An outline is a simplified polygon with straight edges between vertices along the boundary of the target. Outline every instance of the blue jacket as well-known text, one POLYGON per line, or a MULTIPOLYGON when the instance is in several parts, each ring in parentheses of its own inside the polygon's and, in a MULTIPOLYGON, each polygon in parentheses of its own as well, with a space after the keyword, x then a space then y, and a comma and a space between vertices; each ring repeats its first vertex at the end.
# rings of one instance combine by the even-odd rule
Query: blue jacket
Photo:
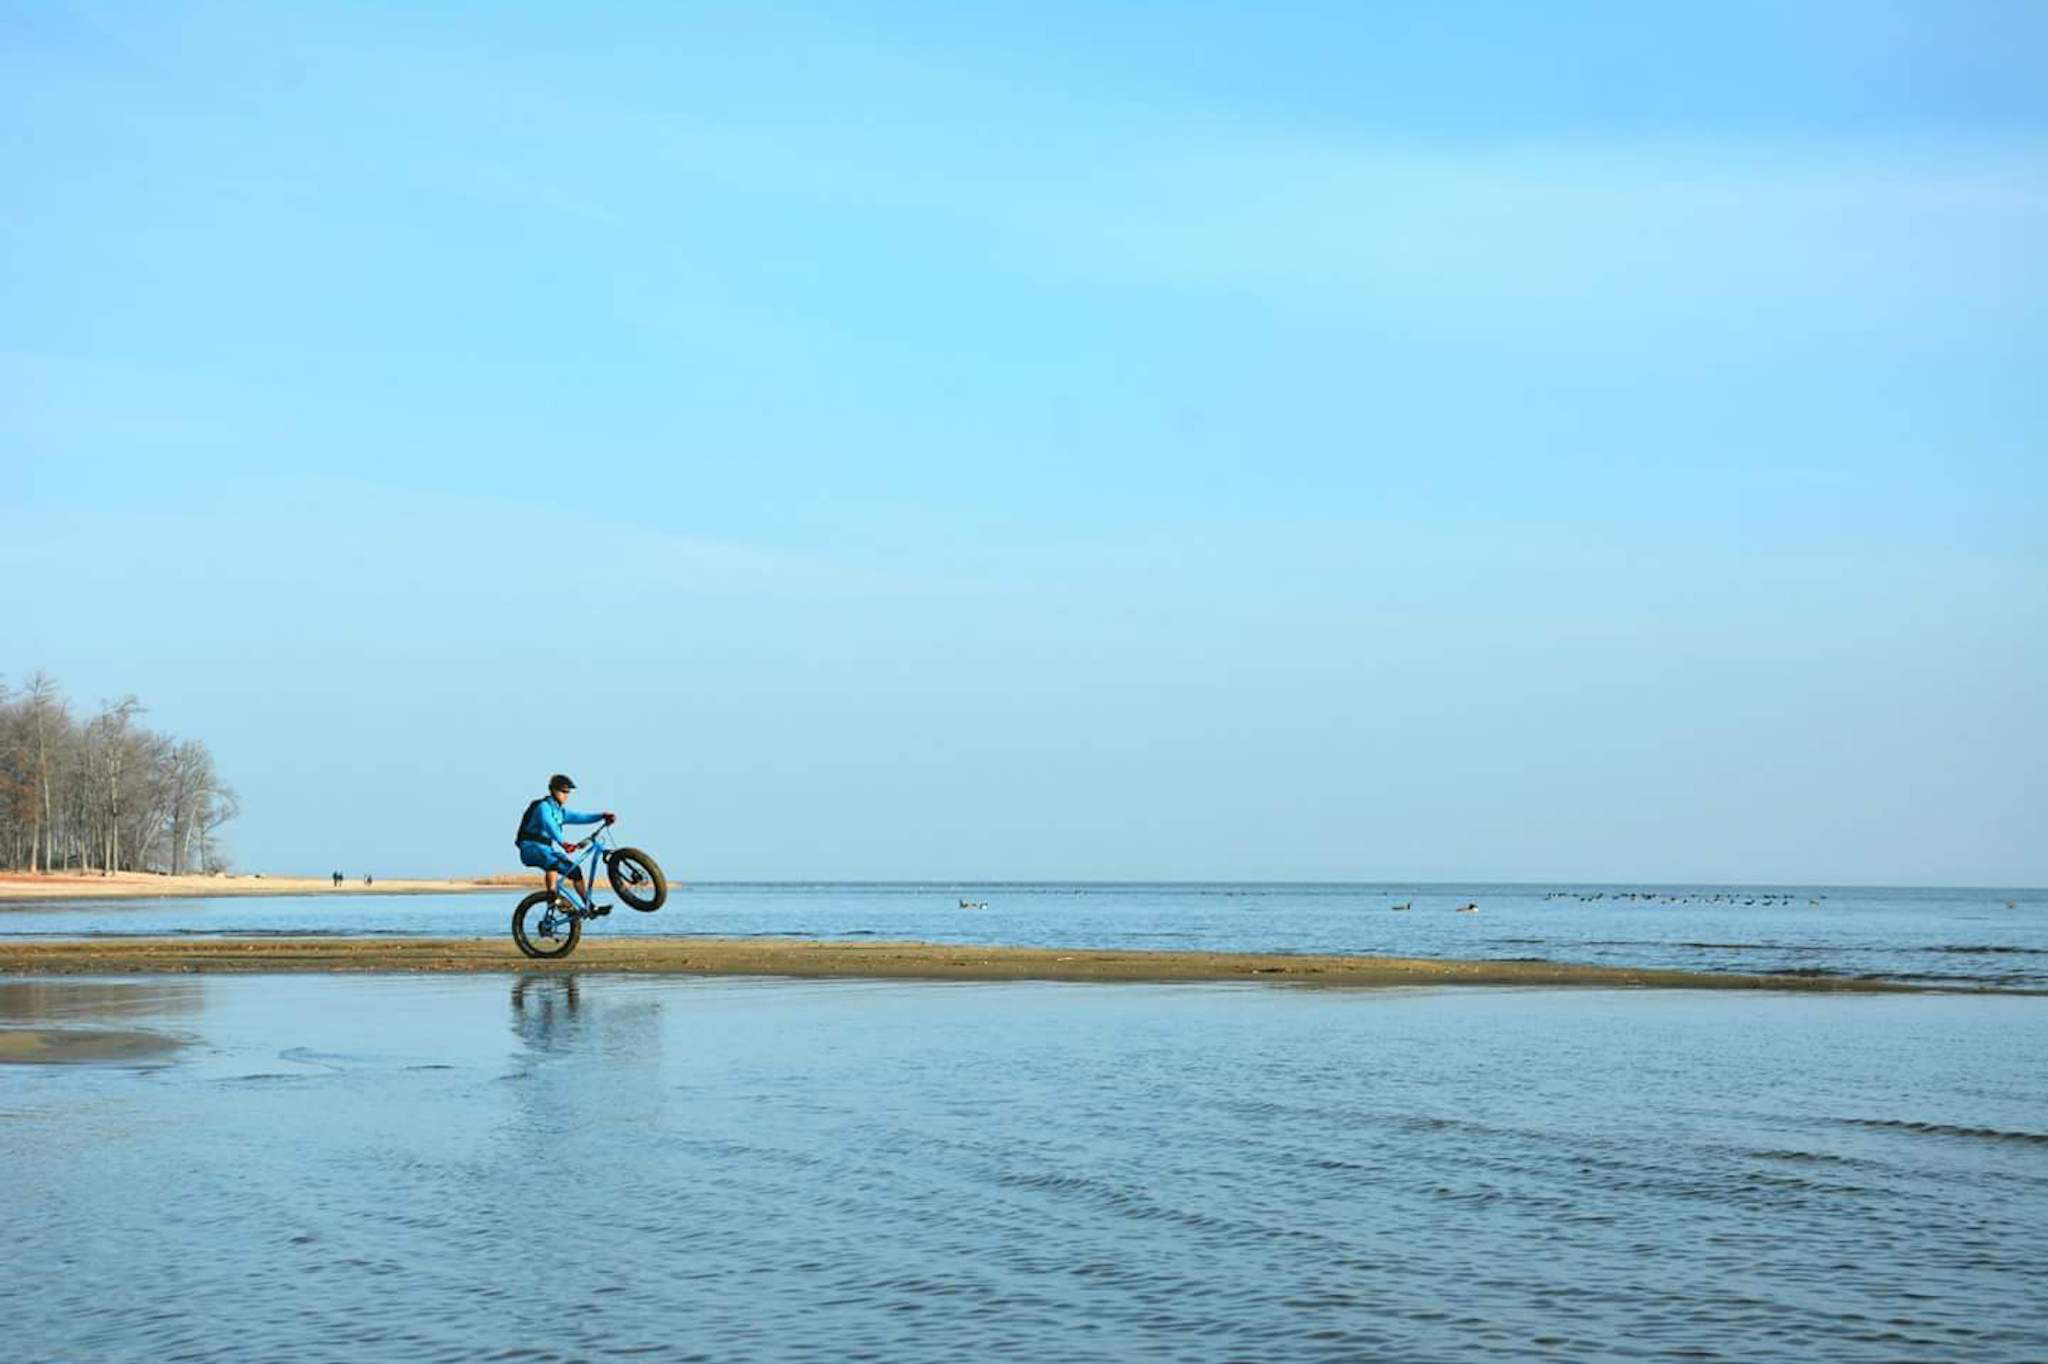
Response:
POLYGON ((573 811, 561 806, 551 797, 545 797, 539 803, 533 820, 524 832, 531 836, 525 841, 538 841, 565 853, 564 825, 602 823, 603 815, 573 811))

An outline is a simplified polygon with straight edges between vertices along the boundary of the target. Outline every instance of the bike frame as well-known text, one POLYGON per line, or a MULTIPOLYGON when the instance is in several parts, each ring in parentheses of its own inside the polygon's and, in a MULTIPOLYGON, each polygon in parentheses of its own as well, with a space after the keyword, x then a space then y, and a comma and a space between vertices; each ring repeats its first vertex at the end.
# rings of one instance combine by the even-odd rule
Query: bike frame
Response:
MULTIPOLYGON (((598 868, 604 853, 611 850, 608 841, 610 828, 609 824, 600 824, 587 838, 587 850, 571 856, 571 860, 583 874, 584 884, 593 894, 596 889, 598 868)), ((556 892, 571 905, 573 913, 587 913, 589 909, 588 901, 579 903, 576 891, 567 874, 558 872, 554 874, 556 892)))

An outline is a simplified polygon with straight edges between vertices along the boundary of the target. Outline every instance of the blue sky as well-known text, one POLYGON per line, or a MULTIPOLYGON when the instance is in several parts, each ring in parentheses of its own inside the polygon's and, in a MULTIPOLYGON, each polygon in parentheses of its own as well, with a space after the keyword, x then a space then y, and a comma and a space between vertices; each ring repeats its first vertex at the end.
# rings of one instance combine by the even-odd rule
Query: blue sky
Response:
POLYGON ((245 804, 234 847, 249 868, 461 872, 508 861, 504 827, 547 771, 566 769, 686 877, 1589 878, 2047 884, 2048 422, 2048 5, 1946 4, 1173 5, 1 6, 0 563, 15 591, 0 630, 0 676, 47 667, 81 700, 138 692, 160 727, 209 740, 245 804))

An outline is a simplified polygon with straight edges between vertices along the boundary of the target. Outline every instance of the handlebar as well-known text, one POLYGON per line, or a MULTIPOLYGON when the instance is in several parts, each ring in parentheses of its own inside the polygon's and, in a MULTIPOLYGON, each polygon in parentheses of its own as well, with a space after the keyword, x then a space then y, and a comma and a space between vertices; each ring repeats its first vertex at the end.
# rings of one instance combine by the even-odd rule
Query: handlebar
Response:
POLYGON ((573 839, 564 838, 561 846, 570 851, 579 851, 584 847, 594 842, 611 828, 611 822, 600 820, 590 832, 579 838, 573 839))

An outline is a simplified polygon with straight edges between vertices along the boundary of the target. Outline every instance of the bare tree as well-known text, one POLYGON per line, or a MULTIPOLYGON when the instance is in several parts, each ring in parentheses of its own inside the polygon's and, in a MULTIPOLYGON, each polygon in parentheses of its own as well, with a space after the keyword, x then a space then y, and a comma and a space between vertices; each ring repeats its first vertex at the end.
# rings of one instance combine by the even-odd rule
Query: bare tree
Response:
POLYGON ((33 824, 29 863, 30 870, 35 870, 34 833, 42 834, 42 871, 51 870, 55 841, 52 792, 53 749, 61 735, 70 731, 71 721, 54 679, 40 669, 29 675, 23 705, 30 772, 39 796, 39 808, 33 824))
POLYGON ((193 844, 206 818, 213 813, 220 791, 210 752, 202 742, 194 740, 178 744, 171 752, 167 771, 169 783, 169 860, 171 874, 180 874, 190 862, 193 844))
POLYGON ((228 870, 230 863, 216 847, 214 833, 223 824, 239 816, 239 803, 235 794, 229 787, 219 786, 201 812, 199 826, 202 867, 209 874, 228 870))
POLYGON ((48 872, 64 864, 80 870, 187 870, 194 862, 220 867, 226 860, 217 832, 239 809, 232 794, 218 779, 210 752, 199 740, 178 741, 140 725, 141 703, 131 695, 107 704, 82 725, 75 723, 56 682, 37 671, 18 692, 0 682, 0 865, 48 872))
POLYGON ((175 744, 168 737, 141 729, 129 736, 122 787, 122 846, 130 850, 125 864, 141 869, 159 870, 167 863, 174 781, 172 767, 175 744))
POLYGON ((34 849, 33 823, 34 789, 27 770, 24 720, 16 707, 10 704, 11 692, 4 679, 0 679, 0 832, 6 835, 10 866, 21 862, 22 842, 21 833, 25 824, 30 828, 29 855, 32 864, 34 849))

